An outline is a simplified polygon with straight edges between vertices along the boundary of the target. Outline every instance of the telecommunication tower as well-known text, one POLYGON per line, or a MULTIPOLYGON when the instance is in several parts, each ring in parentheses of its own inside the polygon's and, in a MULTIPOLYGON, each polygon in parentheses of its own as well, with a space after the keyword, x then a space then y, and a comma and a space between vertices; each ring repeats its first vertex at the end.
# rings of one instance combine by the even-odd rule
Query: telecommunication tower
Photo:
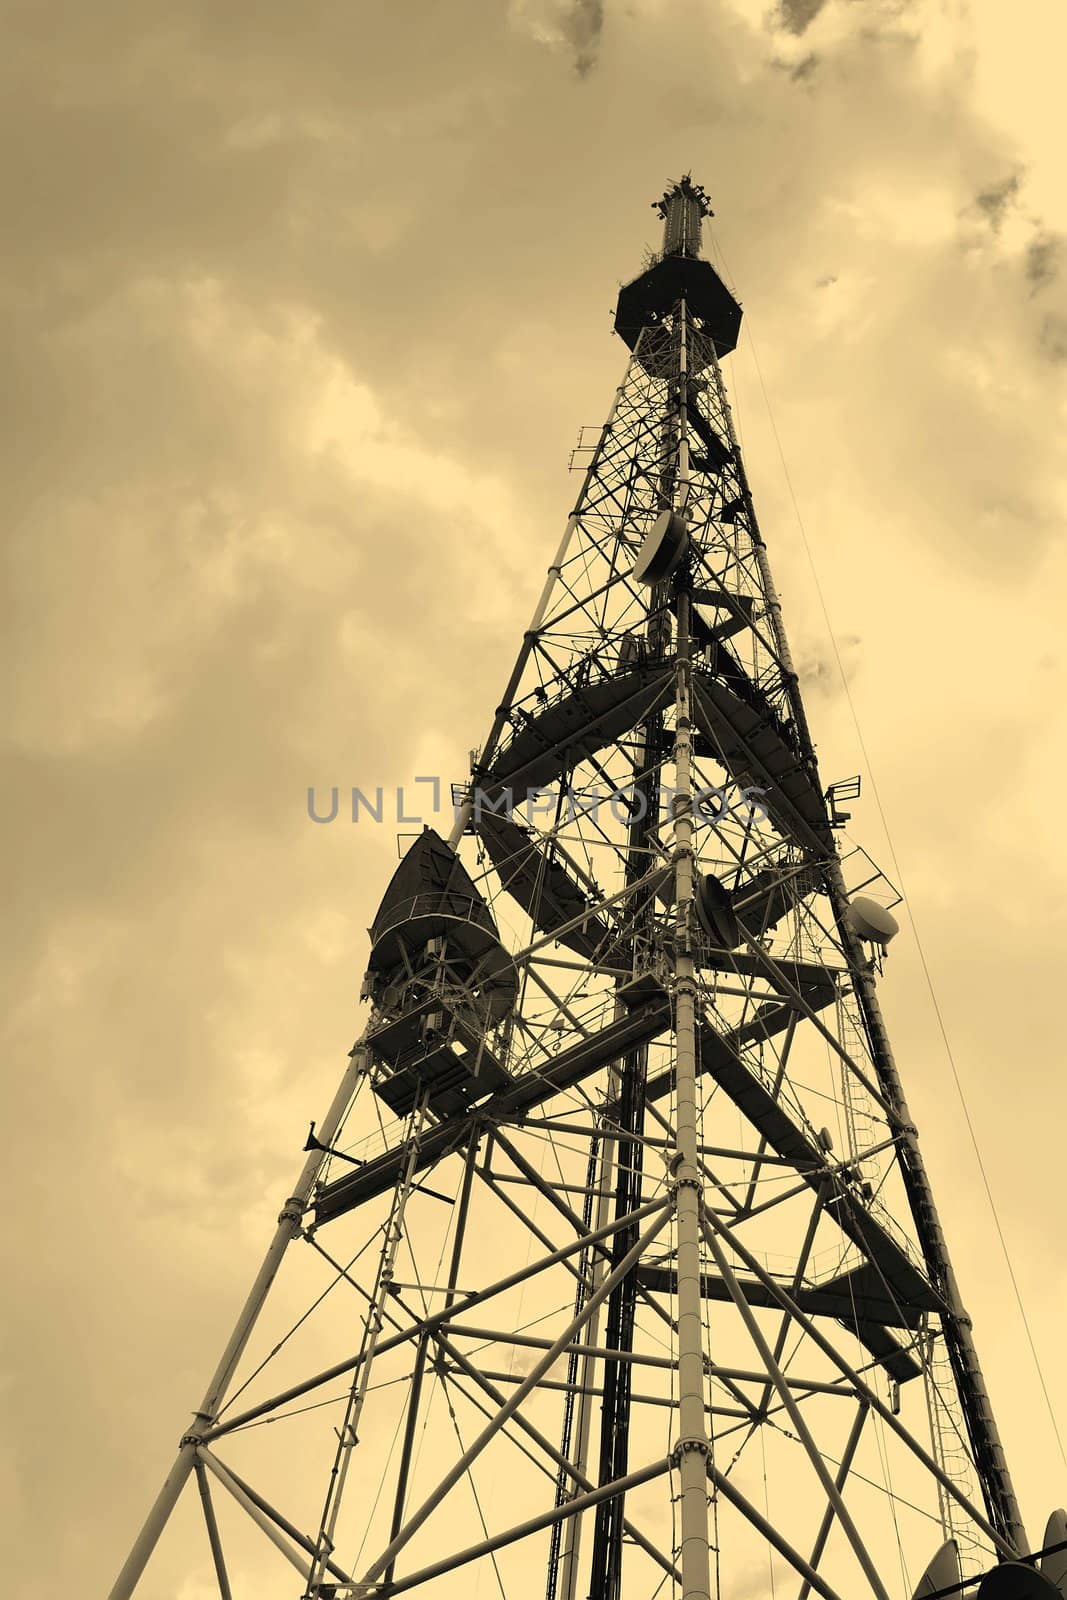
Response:
POLYGON ((708 197, 687 175, 659 200, 664 248, 619 294, 615 328, 630 354, 513 669, 450 819, 409 842, 370 928, 366 1024, 280 1218, 265 1261, 112 1598, 131 1596, 184 1487, 194 1478, 205 1517, 203 1552, 222 1600, 241 1590, 229 1552, 248 1524, 277 1546, 277 1596, 378 1600, 410 1592, 525 1600, 723 1600, 1067 1597, 1067 1518, 1053 1512, 1039 1554, 1031 1551, 876 992, 899 897, 862 850, 842 843, 848 786, 823 784, 724 385, 722 363, 737 344, 741 307, 700 249, 708 197), (270 1324, 269 1294, 284 1257, 307 1301, 293 1327, 270 1324))

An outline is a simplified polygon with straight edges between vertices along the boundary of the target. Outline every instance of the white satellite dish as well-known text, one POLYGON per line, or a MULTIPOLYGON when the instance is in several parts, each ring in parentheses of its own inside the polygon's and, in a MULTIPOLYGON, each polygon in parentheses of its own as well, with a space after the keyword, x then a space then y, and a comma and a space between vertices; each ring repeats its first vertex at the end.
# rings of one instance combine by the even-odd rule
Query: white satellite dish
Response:
POLYGON ((899 931, 899 923, 887 909, 867 897, 858 896, 851 901, 848 911, 848 922, 857 936, 863 941, 877 944, 884 948, 899 931))

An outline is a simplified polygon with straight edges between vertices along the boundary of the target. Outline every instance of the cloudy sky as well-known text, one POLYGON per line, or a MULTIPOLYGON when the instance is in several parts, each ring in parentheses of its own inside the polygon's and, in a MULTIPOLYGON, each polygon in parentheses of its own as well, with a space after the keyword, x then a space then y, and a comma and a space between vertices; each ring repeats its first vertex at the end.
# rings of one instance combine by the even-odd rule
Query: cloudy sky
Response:
MULTIPOLYGON (((1062 1008, 1067 876, 1058 804, 1067 775, 1063 646, 1067 261, 1061 77, 1067 26, 1050 0, 602 0, 228 0, 7 2, 1 118, 5 517, 7 899, 7 1284, 0 1515, 11 1524, 5 1590, 15 1600, 105 1593, 203 1386, 291 1179, 309 1119, 321 1115, 356 1031, 367 926, 396 855, 395 828, 313 827, 304 812, 307 785, 398 784, 421 772, 459 778, 484 732, 576 487, 566 468, 579 426, 602 421, 625 354, 610 330, 614 295, 658 236, 650 201, 689 168, 713 197, 715 246, 751 330, 727 372, 827 779, 874 769, 865 786, 852 828, 908 894, 1054 1405, 1066 1430, 1062 1008)), ((1036 1535, 1067 1484, 910 929, 894 947, 882 994, 1024 1505, 1036 1535)), ((177 1550, 165 1547, 142 1588, 148 1600, 198 1600, 177 1550)))

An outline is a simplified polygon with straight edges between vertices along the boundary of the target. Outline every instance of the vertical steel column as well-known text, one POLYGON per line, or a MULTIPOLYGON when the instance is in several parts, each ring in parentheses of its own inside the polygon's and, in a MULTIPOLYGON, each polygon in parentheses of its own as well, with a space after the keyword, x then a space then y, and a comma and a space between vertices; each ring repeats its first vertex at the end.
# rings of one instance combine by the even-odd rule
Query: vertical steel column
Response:
MULTIPOLYGON (((676 1023, 676 1155, 671 1163, 677 1234, 679 1436, 672 1458, 680 1477, 682 1600, 711 1600, 707 1475, 711 1447, 705 1427, 705 1391, 701 1281, 701 1220, 703 1189, 698 1155, 696 969, 692 948, 692 910, 694 891, 690 626, 690 597, 680 584, 677 608, 677 664, 673 854, 676 914, 675 987, 676 1023)), ((684 495, 688 479, 686 404, 687 352, 685 300, 676 313, 680 320, 680 422, 678 492, 684 495)))
MULTIPOLYGON (((578 1388, 576 1408, 576 1446, 572 1458, 576 1471, 584 1475, 588 1465, 593 1399, 591 1391, 595 1372, 595 1358, 585 1353, 568 1368, 578 1388)), ((558 1574, 550 1572, 547 1579, 561 1600, 575 1600, 583 1521, 581 1513, 570 1516, 563 1525, 558 1574)), ((607 1221, 609 1202, 608 1185, 617 1142, 608 1135, 600 1139, 599 1147, 589 1163, 590 1187, 596 1190, 595 1212, 591 1208, 587 1228, 604 1226, 607 1221)), ((606 1273, 607 1256, 593 1250, 583 1262, 587 1288, 579 1291, 580 1298, 596 1289, 606 1273)), ((585 1341, 595 1347, 599 1338, 599 1316, 594 1316, 586 1331, 585 1341)), ((569 1498, 575 1498, 577 1491, 562 1469, 558 1483, 569 1498)), ((580 1299, 576 1297, 576 1310, 580 1308, 580 1299)))
MULTIPOLYGON (((646 874, 646 847, 658 824, 661 788, 658 758, 662 741, 663 715, 658 710, 637 730, 632 764, 634 808, 628 826, 626 873, 627 884, 637 884, 646 874)), ((599 1483, 623 1480, 629 1471, 632 1366, 629 1362, 604 1361, 599 1483)), ((623 1580, 624 1497, 604 1500, 597 1508, 589 1587, 598 1600, 620 1600, 623 1580)), ((639 1134, 644 1130, 648 1045, 626 1054, 620 1069, 612 1069, 609 1092, 616 1101, 616 1122, 623 1133, 639 1134)), ((643 1143, 621 1140, 616 1146, 615 1217, 627 1216, 640 1206, 643 1177, 643 1143)), ((618 1285, 608 1304, 604 1342, 610 1350, 632 1351, 638 1286, 632 1275, 618 1285)), ((638 977, 641 941, 655 897, 654 888, 647 888, 630 902, 632 921, 632 976, 638 977)), ((617 1261, 633 1242, 637 1232, 621 1230, 613 1239, 612 1262, 617 1261)), ((648 620, 645 634, 651 648, 653 628, 662 626, 662 618, 656 615, 648 620)), ((622 1016, 624 1007, 616 1001, 616 1017, 622 1016)))
MULTIPOLYGON (((310 1153, 296 1184, 279 1217, 275 1235, 196 1415, 194 1424, 181 1441, 178 1456, 111 1591, 110 1600, 129 1600, 195 1463, 198 1443, 211 1427, 273 1283, 288 1245, 301 1231, 303 1214, 327 1152, 318 1148, 310 1153)), ((319 1137, 323 1146, 332 1144, 367 1062, 366 1052, 358 1047, 351 1052, 349 1064, 321 1125, 319 1137)))

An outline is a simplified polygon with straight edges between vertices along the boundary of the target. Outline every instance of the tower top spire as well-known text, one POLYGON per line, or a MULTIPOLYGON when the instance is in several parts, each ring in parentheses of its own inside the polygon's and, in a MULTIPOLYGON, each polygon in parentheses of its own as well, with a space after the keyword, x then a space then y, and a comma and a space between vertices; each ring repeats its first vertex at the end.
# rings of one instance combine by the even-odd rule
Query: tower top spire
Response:
MULTIPOLYGON (((661 254, 653 258, 641 275, 620 290, 614 329, 634 351, 644 329, 659 325, 683 299, 689 315, 697 317, 720 358, 736 348, 742 309, 709 262, 701 256, 701 227, 703 219, 714 215, 705 191, 688 173, 670 186, 652 207, 664 220, 664 242, 661 254)), ((647 335, 641 359, 648 355, 655 367, 656 338, 647 335)))
POLYGON ((661 199, 653 203, 652 207, 664 220, 664 256, 676 255, 698 257, 701 251, 701 225, 703 218, 714 215, 708 198, 702 186, 693 182, 688 172, 665 191, 661 199))

